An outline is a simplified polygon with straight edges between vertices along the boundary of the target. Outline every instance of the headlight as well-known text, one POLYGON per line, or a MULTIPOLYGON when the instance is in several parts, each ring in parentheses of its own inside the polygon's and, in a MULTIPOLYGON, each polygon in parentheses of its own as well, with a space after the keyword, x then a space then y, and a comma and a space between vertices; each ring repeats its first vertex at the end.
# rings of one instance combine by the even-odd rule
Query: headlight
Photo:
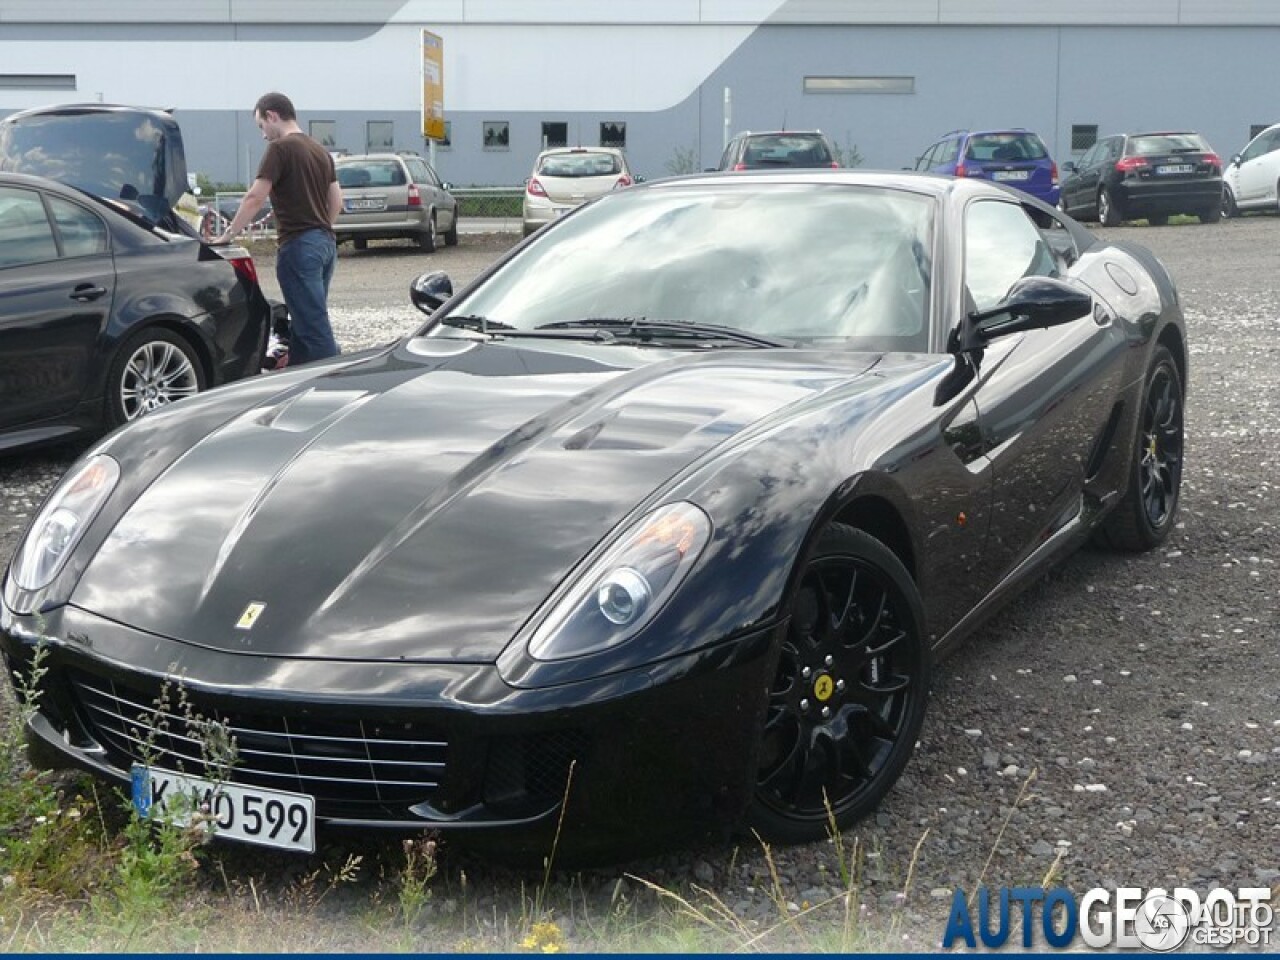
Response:
POLYGON ((77 543, 119 480, 120 468, 116 461, 107 455, 99 454, 89 458, 64 479, 48 502, 37 516, 14 558, 10 574, 17 586, 25 591, 36 591, 44 588, 57 576, 77 543))
POLYGON ((535 630, 529 642, 529 653, 538 660, 562 660, 598 652, 626 641, 640 631, 661 608, 696 561, 711 535, 711 522, 700 508, 682 501, 661 507, 640 520, 583 574, 535 630))

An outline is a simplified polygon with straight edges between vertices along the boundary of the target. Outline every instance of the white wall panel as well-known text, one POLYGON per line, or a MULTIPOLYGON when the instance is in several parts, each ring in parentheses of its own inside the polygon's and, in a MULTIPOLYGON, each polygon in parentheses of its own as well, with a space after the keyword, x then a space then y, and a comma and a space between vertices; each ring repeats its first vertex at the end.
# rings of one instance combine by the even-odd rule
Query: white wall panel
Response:
POLYGON ((937 23, 939 0, 788 0, 771 18, 769 22, 802 24, 819 23, 844 24, 896 24, 937 23))
POLYGON ((1165 25, 1178 23, 1179 0, 1072 0, 1066 5, 1028 2, 1024 0, 940 0, 940 22, 947 24, 1062 24, 1072 26, 1098 24, 1134 24, 1165 25))
POLYGON ((1181 10, 1180 23, 1187 25, 1280 25, 1280 3, 1275 0, 1181 0, 1181 10))

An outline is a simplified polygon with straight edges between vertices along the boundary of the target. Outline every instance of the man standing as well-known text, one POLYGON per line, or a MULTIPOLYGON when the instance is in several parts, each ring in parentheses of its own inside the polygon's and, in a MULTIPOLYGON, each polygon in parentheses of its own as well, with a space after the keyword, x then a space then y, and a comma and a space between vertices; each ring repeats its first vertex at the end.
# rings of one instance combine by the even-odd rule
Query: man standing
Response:
POLYGON ((336 261, 336 244, 332 227, 340 212, 342 201, 332 158, 323 146, 302 131, 297 122, 295 107, 285 94, 274 92, 263 95, 254 107, 254 119, 268 144, 255 179, 226 231, 213 243, 228 243, 253 220, 269 196, 276 221, 278 246, 276 276, 290 314, 289 366, 334 357, 340 352, 334 339, 327 309, 327 296, 336 261))

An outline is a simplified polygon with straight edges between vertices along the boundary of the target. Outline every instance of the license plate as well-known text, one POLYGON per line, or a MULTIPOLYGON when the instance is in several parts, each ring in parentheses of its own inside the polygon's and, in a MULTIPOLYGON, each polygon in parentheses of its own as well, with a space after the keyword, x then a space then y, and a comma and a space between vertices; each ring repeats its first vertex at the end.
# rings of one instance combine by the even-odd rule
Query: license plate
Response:
POLYGON ((1156 173, 1159 175, 1169 175, 1190 173, 1194 172, 1195 168, 1194 164, 1169 164, 1156 166, 1156 173))
POLYGON ((1018 170, 1014 171, 992 171, 992 179, 998 181, 1023 181, 1028 180, 1031 172, 1023 170, 1018 170))
POLYGON ((345 208, 348 212, 376 210, 381 210, 385 208, 385 201, 377 198, 355 198, 346 201, 345 208))
POLYGON ((315 850, 314 798, 309 795, 230 783, 218 783, 185 774, 136 765, 131 768, 132 804, 137 812, 177 826, 188 826, 199 813, 207 831, 217 836, 276 848, 311 852, 315 850))

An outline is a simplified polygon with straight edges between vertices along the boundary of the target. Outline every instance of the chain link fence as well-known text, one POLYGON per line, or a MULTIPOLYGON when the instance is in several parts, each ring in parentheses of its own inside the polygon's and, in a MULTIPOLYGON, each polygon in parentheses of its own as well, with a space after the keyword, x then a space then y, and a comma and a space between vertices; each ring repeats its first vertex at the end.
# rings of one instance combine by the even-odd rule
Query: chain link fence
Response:
POLYGON ((451 187, 450 192, 459 200, 462 217, 467 219, 476 218, 521 218, 524 187, 451 187))

